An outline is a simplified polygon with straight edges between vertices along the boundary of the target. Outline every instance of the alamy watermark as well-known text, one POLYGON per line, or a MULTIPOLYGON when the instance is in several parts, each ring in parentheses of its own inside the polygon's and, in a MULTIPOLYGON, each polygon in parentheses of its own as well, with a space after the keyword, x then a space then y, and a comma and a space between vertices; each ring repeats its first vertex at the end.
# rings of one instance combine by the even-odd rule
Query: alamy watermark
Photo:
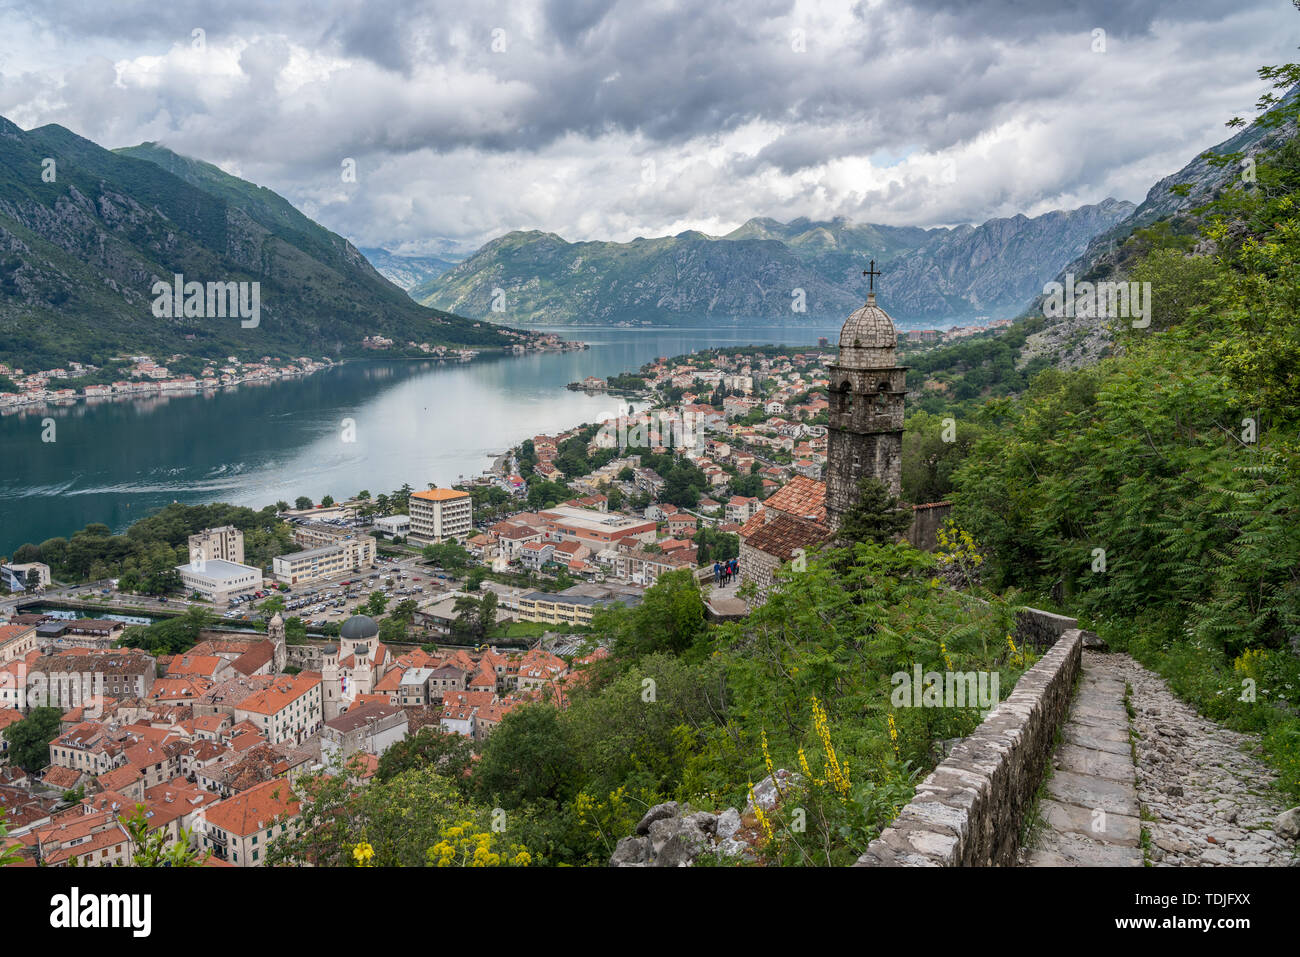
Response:
POLYGON ((895 709, 916 707, 937 708, 979 708, 984 715, 999 702, 999 673, 995 671, 943 672, 923 672, 921 664, 915 664, 912 672, 900 671, 891 675, 891 703, 895 709))
POLYGON ((155 298, 152 304, 153 315, 158 318, 241 318, 241 328, 256 328, 260 322, 260 282, 233 281, 204 283, 196 281, 185 282, 183 274, 174 274, 172 285, 160 280, 153 284, 151 291, 155 298))
POLYGON ((1043 315, 1047 318, 1077 317, 1084 318, 1132 318, 1132 328, 1145 328, 1151 324, 1151 282, 1076 282, 1073 274, 1066 273, 1065 283, 1049 282, 1044 287, 1043 315))
POLYGON ((697 449, 704 445, 704 415, 691 411, 657 411, 634 414, 621 414, 605 418, 595 440, 598 447, 623 449, 660 448, 697 449))
POLYGON ((84 708, 83 717, 86 721, 102 718, 106 686, 106 675, 102 672, 87 672, 65 671, 51 673, 39 670, 28 671, 25 663, 18 661, 15 667, 0 672, 0 707, 13 707, 22 712, 30 708, 51 706, 60 707, 66 710, 79 707, 84 708))

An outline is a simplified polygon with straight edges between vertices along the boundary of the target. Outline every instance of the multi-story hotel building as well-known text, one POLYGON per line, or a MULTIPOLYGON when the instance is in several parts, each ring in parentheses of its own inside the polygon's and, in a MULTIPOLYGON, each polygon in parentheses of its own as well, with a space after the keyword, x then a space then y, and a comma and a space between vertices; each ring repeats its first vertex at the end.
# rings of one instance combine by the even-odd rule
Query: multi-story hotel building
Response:
POLYGON ((463 541, 472 534, 472 501, 469 493, 453 489, 434 489, 410 494, 408 510, 410 517, 410 538, 428 542, 440 542, 453 538, 463 541))

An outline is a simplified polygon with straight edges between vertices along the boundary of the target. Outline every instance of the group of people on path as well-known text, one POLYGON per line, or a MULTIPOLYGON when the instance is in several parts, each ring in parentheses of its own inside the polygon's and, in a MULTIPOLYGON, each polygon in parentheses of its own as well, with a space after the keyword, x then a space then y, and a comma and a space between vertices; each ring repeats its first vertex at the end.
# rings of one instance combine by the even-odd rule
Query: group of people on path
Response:
POLYGON ((734 558, 723 562, 715 562, 714 567, 715 584, 724 585, 728 585, 732 580, 739 575, 738 559, 734 558))

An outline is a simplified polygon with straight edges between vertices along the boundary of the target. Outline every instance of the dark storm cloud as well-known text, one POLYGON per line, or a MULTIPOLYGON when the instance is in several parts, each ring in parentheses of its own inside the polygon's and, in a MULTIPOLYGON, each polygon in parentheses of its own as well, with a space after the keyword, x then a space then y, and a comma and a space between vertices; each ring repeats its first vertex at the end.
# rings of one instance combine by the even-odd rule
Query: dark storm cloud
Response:
POLYGON ((524 0, 267 3, 263 0, 19 3, 0 1, 0 29, 25 39, 0 65, 0 111, 26 126, 56 121, 111 147, 153 138, 281 191, 330 226, 367 244, 445 238, 470 245, 514 226, 538 227, 582 239, 734 225, 750 216, 845 215, 928 225, 1094 201, 1114 192, 1130 199, 1220 137, 1222 119, 1247 110, 1259 91, 1254 66, 1287 59, 1299 39, 1300 18, 1283 0, 1041 3, 1015 2, 716 0, 668 4, 633 0, 524 0), (338 170, 343 157, 358 160, 358 183, 340 184, 338 170), (1092 30, 1106 30, 1106 53, 1095 53, 1092 30), (206 30, 207 52, 193 50, 194 28, 206 30))
POLYGON ((920 15, 938 20, 945 30, 956 30, 968 37, 975 35, 1006 38, 1030 38, 1049 32, 1089 31, 1099 28, 1114 36, 1124 38, 1146 35, 1157 21, 1164 19, 1213 21, 1222 18, 1234 4, 1217 0, 1054 0, 911 0, 908 5, 920 15))

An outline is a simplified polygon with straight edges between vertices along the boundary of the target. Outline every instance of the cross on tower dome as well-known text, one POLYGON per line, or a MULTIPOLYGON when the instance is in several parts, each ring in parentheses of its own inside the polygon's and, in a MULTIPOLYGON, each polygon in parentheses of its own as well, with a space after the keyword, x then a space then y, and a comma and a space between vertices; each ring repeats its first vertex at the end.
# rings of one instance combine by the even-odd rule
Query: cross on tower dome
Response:
POLYGON ((869 265, 869 269, 863 271, 863 275, 869 277, 869 294, 874 294, 874 279, 882 274, 875 269, 874 259, 872 259, 869 265))

